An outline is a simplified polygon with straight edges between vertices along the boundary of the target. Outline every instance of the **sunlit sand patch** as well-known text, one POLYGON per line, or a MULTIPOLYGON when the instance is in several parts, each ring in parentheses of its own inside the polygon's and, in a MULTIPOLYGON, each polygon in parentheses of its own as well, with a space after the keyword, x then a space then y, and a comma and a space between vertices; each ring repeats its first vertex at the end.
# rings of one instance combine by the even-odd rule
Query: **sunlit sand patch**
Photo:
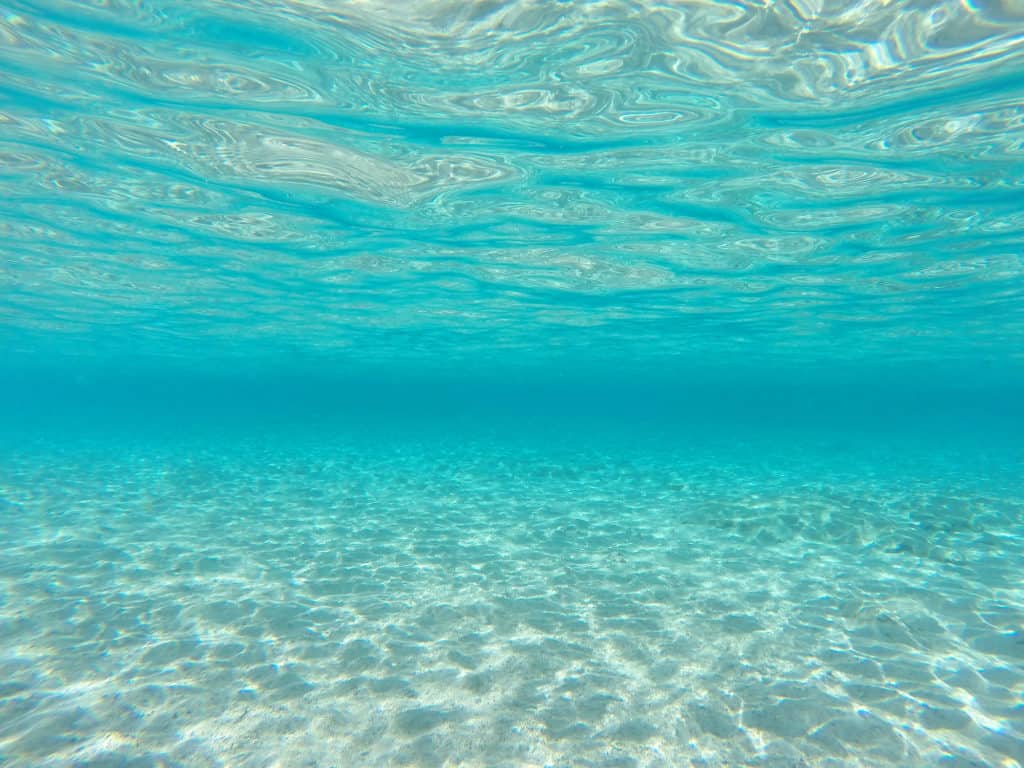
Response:
POLYGON ((1024 607, 1011 575, 1021 560, 1021 499, 991 478, 989 492, 1003 494, 999 511, 987 510, 984 525, 965 525, 964 513, 981 507, 971 476, 895 478, 866 461, 824 480, 794 458, 767 472, 702 456, 635 455, 626 467, 611 455, 571 464, 483 444, 423 452, 324 445, 271 458, 237 446, 217 455, 190 456, 187 448, 146 456, 127 452, 56 459, 11 455, 5 462, 5 549, 0 558, 6 597, 0 609, 0 747, 12 766, 88 764, 134 756, 199 765, 557 764, 574 758, 601 765, 757 764, 774 760, 823 765, 994 764, 1018 759, 1019 697, 1024 685, 1016 626, 1024 607), (61 477, 62 499, 39 493, 61 477))

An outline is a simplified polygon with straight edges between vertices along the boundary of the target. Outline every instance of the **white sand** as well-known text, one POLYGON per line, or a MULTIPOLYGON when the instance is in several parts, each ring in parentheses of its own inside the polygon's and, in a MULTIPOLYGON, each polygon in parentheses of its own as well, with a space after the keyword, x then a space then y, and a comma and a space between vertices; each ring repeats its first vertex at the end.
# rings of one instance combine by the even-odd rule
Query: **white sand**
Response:
POLYGON ((303 448, 185 446, 111 451, 106 445, 55 452, 6 449, 0 472, 0 764, 7 766, 666 766, 1024 765, 1024 492, 1010 467, 892 461, 853 452, 841 463, 816 448, 752 462, 737 449, 609 455, 592 450, 568 459, 496 445, 372 447, 327 443, 303 448))

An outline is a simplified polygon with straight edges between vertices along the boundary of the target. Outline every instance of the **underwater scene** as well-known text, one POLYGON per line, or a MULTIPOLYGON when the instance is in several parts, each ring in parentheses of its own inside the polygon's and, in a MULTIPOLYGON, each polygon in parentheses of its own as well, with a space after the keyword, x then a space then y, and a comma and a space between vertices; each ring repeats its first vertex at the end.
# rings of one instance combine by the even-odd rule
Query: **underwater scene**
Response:
POLYGON ((0 766, 7 768, 347 768, 351 766, 617 768, 1024 767, 1024 6, 1017 0, 401 0, 0 0, 0 766))

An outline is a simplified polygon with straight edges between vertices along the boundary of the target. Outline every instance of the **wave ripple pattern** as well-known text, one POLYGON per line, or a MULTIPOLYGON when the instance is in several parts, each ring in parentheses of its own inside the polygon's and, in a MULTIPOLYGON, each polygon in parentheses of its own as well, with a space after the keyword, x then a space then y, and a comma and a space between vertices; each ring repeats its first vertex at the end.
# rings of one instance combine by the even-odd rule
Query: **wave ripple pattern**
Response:
POLYGON ((0 8, 0 319, 13 347, 29 352, 40 339, 72 349, 223 353, 397 356, 512 354, 544 346, 663 355, 715 353, 862 356, 1021 358, 1024 347, 1022 143, 1024 139, 1024 9, 1019 2, 734 2, 373 2, 320 0, 8 2, 0 8))
POLYGON ((454 439, 393 447, 339 443, 287 450, 266 443, 123 447, 81 445, 4 451, 0 563, 0 755, 14 768, 49 766, 330 767, 355 766, 573 766, 577 768, 1013 766, 1024 762, 1022 733, 1024 503, 1017 460, 1004 464, 969 455, 892 454, 880 470, 874 445, 845 452, 846 467, 811 450, 761 451, 760 465, 725 444, 708 451, 575 450, 571 461, 550 452, 454 439))

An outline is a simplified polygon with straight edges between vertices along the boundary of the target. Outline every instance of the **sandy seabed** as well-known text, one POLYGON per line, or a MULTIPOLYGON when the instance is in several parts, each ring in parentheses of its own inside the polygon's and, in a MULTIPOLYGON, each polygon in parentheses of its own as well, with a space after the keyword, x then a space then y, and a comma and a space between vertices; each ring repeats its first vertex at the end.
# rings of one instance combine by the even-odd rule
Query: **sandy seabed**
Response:
POLYGON ((1017 462, 942 456, 899 458, 826 442, 767 453, 755 445, 565 450, 491 441, 348 442, 340 439, 277 445, 258 441, 4 446, 0 474, 0 762, 5 766, 305 766, 1020 766, 1024 761, 1024 494, 1017 462))

